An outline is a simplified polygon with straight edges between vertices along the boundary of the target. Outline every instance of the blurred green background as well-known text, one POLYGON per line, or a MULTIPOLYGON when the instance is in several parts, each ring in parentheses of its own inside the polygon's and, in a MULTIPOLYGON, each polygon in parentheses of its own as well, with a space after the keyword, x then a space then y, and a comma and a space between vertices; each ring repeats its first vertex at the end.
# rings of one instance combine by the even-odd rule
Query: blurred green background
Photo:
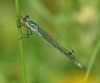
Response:
MULTIPOLYGON (((54 37, 57 41, 67 48, 75 50, 77 59, 78 59, 86 66, 86 70, 82 70, 78 69, 75 65, 71 64, 69 60, 66 60, 66 59, 63 54, 58 51, 44 40, 44 39, 40 38, 38 35, 34 34, 27 39, 23 39, 23 45, 25 62, 27 75, 27 83, 83 83, 88 65, 91 59, 91 57, 94 58, 93 66, 92 66, 88 81, 87 83, 100 83, 100 48, 96 48, 97 45, 100 41, 100 0, 20 0, 21 11, 21 15, 23 16, 28 15, 36 22, 40 25, 42 29, 43 29, 49 34, 54 37), (95 58, 91 55, 95 54, 95 58), (95 53, 95 50, 99 50, 95 53)), ((18 44, 18 30, 16 26, 16 17, 15 0, 0 0, 0 83, 21 83, 21 75, 20 60, 18 44)))

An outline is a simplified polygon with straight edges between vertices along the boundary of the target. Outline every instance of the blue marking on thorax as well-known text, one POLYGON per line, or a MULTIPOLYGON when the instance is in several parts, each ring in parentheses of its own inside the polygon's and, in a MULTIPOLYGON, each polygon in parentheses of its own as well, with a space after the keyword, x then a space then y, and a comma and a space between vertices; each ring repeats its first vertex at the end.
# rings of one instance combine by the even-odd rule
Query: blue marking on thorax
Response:
POLYGON ((39 25, 36 24, 36 23, 30 20, 29 22, 28 20, 29 25, 33 27, 33 28, 39 25))
POLYGON ((40 36, 42 35, 38 32, 38 25, 34 22, 30 20, 28 22, 29 28, 40 36))

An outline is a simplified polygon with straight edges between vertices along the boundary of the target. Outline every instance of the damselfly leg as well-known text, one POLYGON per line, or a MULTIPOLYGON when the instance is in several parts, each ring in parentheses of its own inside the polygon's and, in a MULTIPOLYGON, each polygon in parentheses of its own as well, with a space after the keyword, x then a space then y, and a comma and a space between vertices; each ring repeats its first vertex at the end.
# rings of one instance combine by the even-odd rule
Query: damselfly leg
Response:
POLYGON ((28 35, 32 35, 32 30, 29 28, 27 28, 27 33, 28 35))
POLYGON ((20 28, 22 25, 21 21, 23 17, 21 16, 17 16, 17 20, 16 23, 18 28, 20 28))
POLYGON ((32 35, 32 31, 28 28, 26 28, 27 30, 27 32, 25 36, 23 36, 20 38, 18 40, 26 38, 29 38, 30 35, 32 35))
MULTIPOLYGON (((25 26, 26 31, 27 31, 25 36, 23 36, 19 38, 18 39, 18 40, 26 38, 29 38, 30 35, 32 35, 32 30, 30 28, 26 27, 25 26)), ((20 26, 24 26, 24 24, 23 23, 19 23, 21 22, 17 20, 16 23, 17 21, 17 27, 19 28, 23 28, 20 26)))

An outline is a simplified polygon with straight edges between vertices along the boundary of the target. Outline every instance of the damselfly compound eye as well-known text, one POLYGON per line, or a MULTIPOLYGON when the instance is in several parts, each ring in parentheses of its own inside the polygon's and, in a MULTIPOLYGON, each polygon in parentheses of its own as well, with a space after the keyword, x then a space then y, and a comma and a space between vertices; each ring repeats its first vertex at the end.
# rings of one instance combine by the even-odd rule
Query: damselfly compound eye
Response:
POLYGON ((29 18, 29 16, 27 14, 24 18, 23 16, 23 21, 27 21, 29 18))
POLYGON ((29 19, 29 16, 27 14, 26 17, 27 18, 29 19))

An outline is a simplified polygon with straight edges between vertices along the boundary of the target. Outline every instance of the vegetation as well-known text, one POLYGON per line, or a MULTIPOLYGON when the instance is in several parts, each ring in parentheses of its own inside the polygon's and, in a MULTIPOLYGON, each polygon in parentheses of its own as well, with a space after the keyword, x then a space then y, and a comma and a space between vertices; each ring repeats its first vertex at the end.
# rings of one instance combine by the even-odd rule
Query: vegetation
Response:
POLYGON ((7 0, 1 0, 0 3, 0 56, 0 83, 100 83, 100 71, 99 73, 100 68, 99 64, 100 62, 99 58, 100 58, 100 26, 99 21, 100 23, 100 5, 99 7, 100 1, 98 0, 58 0, 7 0), (70 61, 65 58, 62 54, 44 40, 34 33, 33 34, 33 35, 26 39, 18 40, 18 38, 27 34, 25 27, 17 28, 16 22, 18 19, 20 23, 20 16, 26 16, 24 15, 29 15, 32 19, 40 25, 42 29, 43 29, 49 34, 55 38, 59 43, 63 44, 64 47, 74 50, 76 54, 77 59, 82 63, 85 65, 85 69, 81 70, 74 65, 70 63, 70 61))

